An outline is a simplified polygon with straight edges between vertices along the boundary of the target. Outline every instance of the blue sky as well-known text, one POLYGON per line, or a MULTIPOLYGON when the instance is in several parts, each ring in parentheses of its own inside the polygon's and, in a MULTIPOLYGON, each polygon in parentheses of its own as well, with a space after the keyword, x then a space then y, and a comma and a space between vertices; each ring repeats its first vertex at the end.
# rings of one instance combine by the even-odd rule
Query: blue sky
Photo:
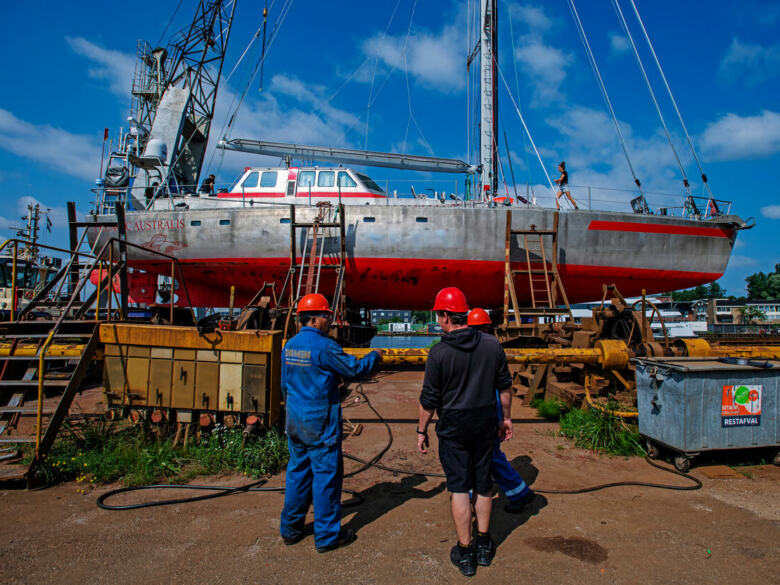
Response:
MULTIPOLYGON (((418 153, 469 158, 465 63, 468 47, 467 2, 397 0, 329 3, 295 0, 265 63, 263 91, 256 78, 229 136, 418 153)), ((91 188, 99 171, 103 127, 116 136, 127 117, 137 39, 143 38, 156 45, 179 2, 139 0, 131 5, 84 0, 77 3, 50 2, 14 3, 7 7, 0 28, 5 70, 5 89, 0 96, 0 227, 5 237, 33 198, 51 209, 56 228, 47 241, 59 245, 66 243, 65 201, 74 200, 82 214, 90 209, 91 188)), ((756 219, 756 228, 741 233, 722 283, 731 294, 744 294, 744 276, 757 271, 771 271, 780 258, 780 206, 777 173, 780 160, 780 4, 764 1, 636 1, 716 197, 733 201, 732 212, 756 219)), ((593 207, 629 210, 633 182, 565 0, 499 2, 500 67, 524 115, 547 171, 553 173, 558 160, 567 160, 574 196, 586 202, 589 185, 593 207)), ((610 1, 576 3, 621 125, 632 162, 653 206, 682 204, 681 178, 628 44, 610 1)), ((504 87, 500 88, 502 132, 506 131, 517 185, 531 184, 540 204, 551 204, 544 174, 531 151, 504 87)), ((230 73, 260 24, 263 2, 239 1, 224 73, 230 73)), ((643 44, 639 46, 695 195, 703 194, 699 173, 643 44)), ((221 135, 234 98, 243 91, 251 64, 246 59, 220 90, 212 138, 221 135)), ((454 189, 454 178, 401 174, 373 168, 371 176, 405 192, 411 180, 419 192, 429 185, 454 189)), ((243 166, 261 161, 238 153, 217 154, 206 156, 219 183, 229 183, 243 166)), ((170 30, 182 28, 195 8, 184 0, 170 30)), ((626 0, 620 0, 636 41, 641 41, 626 0)), ((283 0, 271 3, 270 24, 275 23, 283 0)))

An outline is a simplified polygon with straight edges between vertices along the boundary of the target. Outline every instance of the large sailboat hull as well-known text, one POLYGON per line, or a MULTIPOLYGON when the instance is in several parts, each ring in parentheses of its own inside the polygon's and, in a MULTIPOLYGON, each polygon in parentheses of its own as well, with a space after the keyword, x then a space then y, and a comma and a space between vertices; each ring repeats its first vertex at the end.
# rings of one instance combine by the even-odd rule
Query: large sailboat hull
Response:
MULTIPOLYGON (((506 208, 479 206, 382 205, 344 206, 347 263, 344 290, 352 307, 422 310, 430 307, 437 290, 448 285, 463 288, 472 306, 495 307, 503 304, 506 208)), ((738 229, 744 222, 734 215, 703 221, 661 216, 603 211, 558 212, 541 208, 512 208, 512 230, 553 230, 557 224, 557 265, 569 302, 574 303, 601 299, 603 283, 615 283, 625 296, 665 292, 714 281, 724 274, 738 229)), ((286 280, 291 263, 290 206, 265 206, 164 211, 127 212, 127 241, 178 258, 190 301, 196 306, 227 306, 231 287, 235 285, 237 305, 248 302, 264 283, 276 283, 277 294, 286 280)), ((170 276, 170 262, 130 246, 127 254, 132 268, 170 276)), ((325 264, 335 262, 340 245, 337 229, 319 243, 325 264)), ((513 269, 525 268, 528 263, 522 235, 511 239, 510 256, 513 269)), ((92 245, 116 233, 109 228, 97 229, 101 220, 112 221, 112 216, 98 216, 95 227, 88 231, 92 245)), ((296 222, 312 222, 319 209, 305 205, 296 205, 296 222)), ((515 279, 519 302, 530 302, 530 285, 521 275, 515 279)), ((335 288, 335 272, 326 269, 321 272, 319 287, 324 293, 335 288)), ((296 230, 298 262, 310 253, 304 230, 296 230)), ((540 267, 542 259, 535 246, 529 253, 532 267, 540 267)), ((180 286, 176 302, 188 302, 180 286)), ((550 267, 552 259, 548 248, 544 260, 550 267)))

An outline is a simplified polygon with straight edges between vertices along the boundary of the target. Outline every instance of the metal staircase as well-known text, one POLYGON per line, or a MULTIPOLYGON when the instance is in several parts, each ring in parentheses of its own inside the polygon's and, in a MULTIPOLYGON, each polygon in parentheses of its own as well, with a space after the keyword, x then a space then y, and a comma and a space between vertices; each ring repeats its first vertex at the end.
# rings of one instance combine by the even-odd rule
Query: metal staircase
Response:
POLYGON ((93 360, 98 343, 96 322, 92 321, 58 320, 0 322, 0 447, 5 465, 0 465, 0 480, 32 480, 31 471, 48 451, 93 360), (35 455, 30 467, 19 463, 22 444, 35 445, 35 455), (51 344, 56 341, 56 349, 50 350, 51 344))

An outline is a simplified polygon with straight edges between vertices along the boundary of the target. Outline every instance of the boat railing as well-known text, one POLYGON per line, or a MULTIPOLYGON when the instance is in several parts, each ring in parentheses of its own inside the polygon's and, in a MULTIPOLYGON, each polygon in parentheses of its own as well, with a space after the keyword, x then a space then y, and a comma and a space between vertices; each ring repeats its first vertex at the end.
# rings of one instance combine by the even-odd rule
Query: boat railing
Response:
MULTIPOLYGON (((700 196, 651 191, 638 194, 636 190, 576 184, 570 184, 571 193, 581 209, 629 212, 682 218, 692 220, 708 220, 731 213, 732 201, 700 196)), ((244 207, 249 208, 286 206, 290 201, 268 201, 244 190, 239 194, 232 192, 232 197, 218 197, 234 187, 232 183, 228 187, 215 186, 215 193, 203 192, 194 185, 179 185, 176 190, 158 188, 152 193, 149 187, 112 188, 101 185, 91 190, 96 194, 96 215, 113 215, 116 202, 121 202, 128 211, 151 209, 159 211, 174 211, 195 208, 227 208, 244 207)), ((436 184, 435 180, 420 181, 388 179, 378 181, 385 186, 387 196, 376 200, 373 205, 391 206, 417 204, 428 206, 468 207, 499 206, 552 208, 556 206, 555 196, 546 188, 524 184, 500 189, 496 196, 500 201, 476 200, 457 190, 457 181, 453 181, 454 191, 414 188, 415 184, 436 184), (392 187, 402 183, 408 184, 408 193, 392 187)), ((312 200, 299 193, 295 204, 315 206, 319 199, 312 200)), ((562 197, 560 201, 564 209, 571 205, 562 197)), ((344 197, 341 202, 349 204, 350 199, 344 197)))

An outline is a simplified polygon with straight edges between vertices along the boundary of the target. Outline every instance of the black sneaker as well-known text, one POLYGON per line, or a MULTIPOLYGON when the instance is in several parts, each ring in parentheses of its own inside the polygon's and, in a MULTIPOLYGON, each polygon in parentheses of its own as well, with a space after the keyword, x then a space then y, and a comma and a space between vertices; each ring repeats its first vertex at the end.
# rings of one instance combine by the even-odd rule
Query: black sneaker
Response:
POLYGON ((471 576, 475 575, 477 566, 477 557, 474 551, 473 545, 465 549, 456 544, 451 550, 450 558, 452 563, 457 567, 464 576, 471 576))
POLYGON ((325 553, 348 545, 352 543, 357 539, 357 535, 352 529, 346 528, 342 528, 336 541, 329 545, 322 547, 317 547, 316 549, 318 553, 325 553))
POLYGON ((533 501, 536 496, 535 492, 531 491, 523 497, 515 501, 511 501, 504 506, 504 510, 509 513, 521 513, 527 505, 533 501))
POLYGON ((488 533, 483 541, 478 536, 476 544, 476 557, 478 565, 487 567, 491 564, 496 552, 496 546, 491 536, 488 533))

